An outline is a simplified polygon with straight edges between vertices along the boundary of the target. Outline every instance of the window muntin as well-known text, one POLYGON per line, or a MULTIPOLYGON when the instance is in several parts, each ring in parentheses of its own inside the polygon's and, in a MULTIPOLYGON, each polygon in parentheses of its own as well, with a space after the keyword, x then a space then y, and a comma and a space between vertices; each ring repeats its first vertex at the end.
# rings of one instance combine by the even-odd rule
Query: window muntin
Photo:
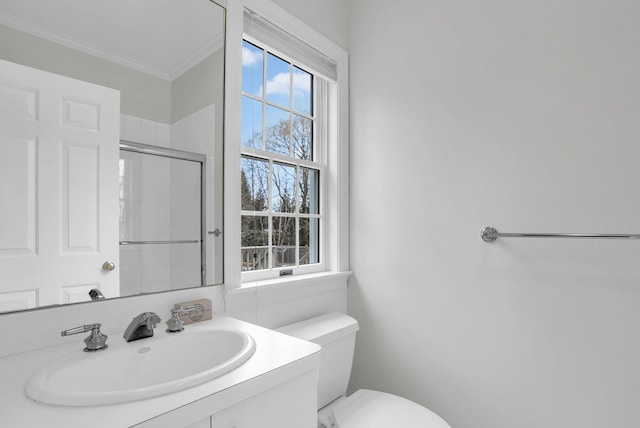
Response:
POLYGON ((269 162, 265 160, 248 157, 241 157, 241 193, 242 211, 248 211, 259 212, 268 210, 268 205, 269 185, 268 181, 269 173, 269 162))
POLYGON ((264 54, 262 49, 250 43, 243 42, 242 60, 243 64, 242 69, 242 92, 260 97, 262 97, 263 89, 263 80, 264 54))
POLYGON ((312 113, 313 97, 313 92, 308 88, 311 88, 313 83, 313 76, 309 73, 298 67, 294 66, 293 73, 293 110, 309 115, 312 113))
POLYGON ((267 52, 266 83, 266 100, 275 104, 278 104, 287 108, 291 106, 291 64, 272 54, 267 52))
POLYGON ((298 208, 300 213, 309 214, 319 214, 319 208, 318 204, 319 202, 317 196, 319 193, 319 171, 310 168, 300 167, 298 176, 299 182, 299 187, 298 198, 299 196, 298 208))
POLYGON ((241 118, 242 122, 242 127, 241 138, 244 146, 260 149, 262 148, 262 144, 263 136, 262 131, 263 115, 263 107, 262 103, 254 99, 244 96, 242 98, 242 114, 241 118))
POLYGON ((289 156, 291 149, 291 143, 290 112, 280 108, 269 105, 265 105, 265 146, 267 151, 274 152, 289 156))
POLYGON ((317 265, 321 263, 321 243, 322 213, 320 204, 321 180, 323 176, 324 165, 318 162, 315 155, 314 128, 317 124, 314 115, 314 76, 297 65, 271 52, 245 40, 243 46, 241 196, 242 205, 241 210, 242 220, 241 233, 242 271, 267 271, 287 267, 317 265))
POLYGON ((268 269, 270 265, 269 252, 269 218, 266 216, 251 216, 243 215, 241 225, 242 271, 268 269))

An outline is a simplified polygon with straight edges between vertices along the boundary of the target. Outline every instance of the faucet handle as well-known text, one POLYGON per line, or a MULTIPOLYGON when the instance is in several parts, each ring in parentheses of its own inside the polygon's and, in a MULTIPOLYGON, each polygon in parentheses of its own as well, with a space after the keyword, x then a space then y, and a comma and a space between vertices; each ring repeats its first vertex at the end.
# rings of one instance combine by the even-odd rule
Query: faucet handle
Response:
POLYGON ((175 308, 170 311, 171 313, 171 318, 166 322, 167 326, 166 333, 175 333, 180 332, 184 330, 184 320, 180 319, 180 315, 183 311, 183 308, 175 308))
POLYGON ((184 305, 177 308, 171 309, 171 318, 166 322, 167 326, 166 332, 171 333, 175 333, 180 332, 184 330, 184 321, 179 317, 184 313, 190 313, 191 311, 198 310, 200 305, 194 304, 189 305, 184 305))
POLYGON ((108 337, 100 331, 101 325, 100 323, 95 323, 93 324, 85 325, 61 331, 61 336, 65 336, 83 333, 91 331, 91 333, 84 341, 86 345, 84 349, 85 352, 91 352, 100 351, 108 348, 106 341, 108 337))

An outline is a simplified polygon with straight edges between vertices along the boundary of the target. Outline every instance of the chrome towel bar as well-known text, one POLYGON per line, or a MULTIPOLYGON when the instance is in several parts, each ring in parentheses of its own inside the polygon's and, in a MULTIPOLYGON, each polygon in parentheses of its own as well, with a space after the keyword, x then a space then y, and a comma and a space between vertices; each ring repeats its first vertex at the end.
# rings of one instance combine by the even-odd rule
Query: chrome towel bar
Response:
POLYGON ((167 240, 165 241, 120 241, 119 244, 122 245, 130 245, 151 244, 170 244, 193 243, 199 243, 202 241, 198 240, 167 240))
POLYGON ((510 233, 498 232, 496 228, 488 226, 483 228, 481 231, 481 239, 485 242, 491 243, 495 241, 499 238, 518 238, 522 237, 529 238, 572 238, 595 239, 640 239, 640 234, 606 234, 572 233, 510 233))

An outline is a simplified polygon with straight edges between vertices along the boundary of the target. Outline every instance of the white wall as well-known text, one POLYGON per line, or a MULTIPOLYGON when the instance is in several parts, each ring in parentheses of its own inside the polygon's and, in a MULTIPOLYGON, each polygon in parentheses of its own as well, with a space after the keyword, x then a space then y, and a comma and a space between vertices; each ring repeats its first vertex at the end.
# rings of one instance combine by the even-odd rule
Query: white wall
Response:
POLYGON ((361 322, 351 388, 378 388, 409 397, 432 408, 457 428, 630 428, 640 426, 640 339, 640 295, 639 242, 502 239, 492 245, 481 242, 478 231, 487 224, 504 231, 639 233, 640 86, 639 3, 616 0, 517 2, 497 0, 444 2, 352 0, 349 25, 351 65, 351 261, 349 312, 361 322))
POLYGON ((349 1, 341 0, 271 0, 275 3, 289 12, 308 25, 324 35, 344 49, 348 49, 348 37, 349 1))
POLYGON ((276 328, 331 312, 347 312, 347 281, 350 273, 340 273, 338 274, 318 274, 311 278, 302 279, 293 276, 277 281, 271 280, 263 281, 259 286, 247 284, 242 288, 228 290, 225 294, 225 309, 227 314, 236 318, 270 328, 276 328))

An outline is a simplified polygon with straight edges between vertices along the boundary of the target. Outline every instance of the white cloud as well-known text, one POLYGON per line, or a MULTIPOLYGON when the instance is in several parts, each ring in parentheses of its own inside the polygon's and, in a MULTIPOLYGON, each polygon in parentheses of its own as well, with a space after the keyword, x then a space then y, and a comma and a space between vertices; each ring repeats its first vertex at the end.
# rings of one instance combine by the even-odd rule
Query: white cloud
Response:
MULTIPOLYGON (((267 81, 267 95, 275 95, 288 96, 290 89, 290 73, 283 72, 276 75, 271 80, 267 81)), ((293 73, 293 80, 294 94, 303 95, 308 94, 310 90, 309 80, 308 75, 300 73, 293 73)))
POLYGON ((250 49, 246 47, 242 47, 242 66, 252 66, 256 64, 261 61, 263 57, 262 52, 255 51, 250 49))
POLYGON ((310 91, 310 80, 308 75, 306 74, 294 72, 293 76, 293 80, 294 94, 297 92, 301 94, 308 94, 310 91))
POLYGON ((289 94, 290 86, 290 74, 282 72, 276 75, 270 80, 267 81, 267 95, 281 95, 286 96, 289 94))

